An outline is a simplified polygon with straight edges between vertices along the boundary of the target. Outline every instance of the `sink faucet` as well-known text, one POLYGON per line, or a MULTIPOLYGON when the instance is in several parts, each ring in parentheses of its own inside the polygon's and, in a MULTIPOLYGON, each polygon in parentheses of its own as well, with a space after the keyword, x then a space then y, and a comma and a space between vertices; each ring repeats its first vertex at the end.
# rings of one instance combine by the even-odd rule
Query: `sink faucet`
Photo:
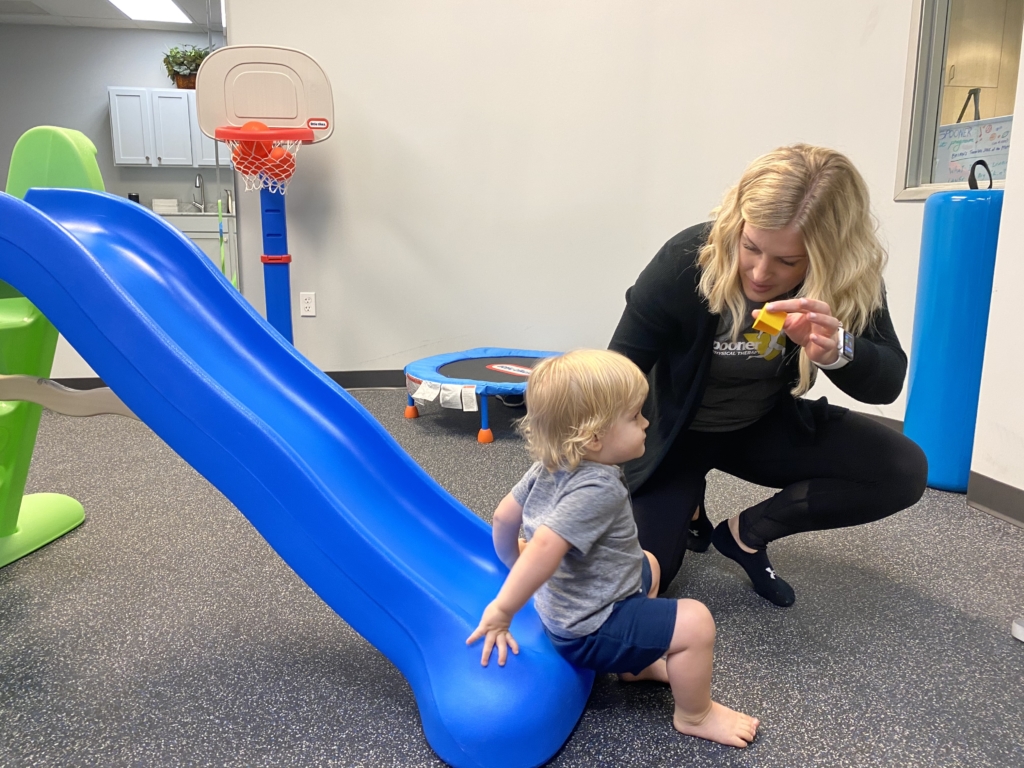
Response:
POLYGON ((194 187, 199 190, 199 200, 197 203, 194 193, 191 205, 199 211, 205 213, 205 194, 204 181, 201 174, 197 174, 194 187))

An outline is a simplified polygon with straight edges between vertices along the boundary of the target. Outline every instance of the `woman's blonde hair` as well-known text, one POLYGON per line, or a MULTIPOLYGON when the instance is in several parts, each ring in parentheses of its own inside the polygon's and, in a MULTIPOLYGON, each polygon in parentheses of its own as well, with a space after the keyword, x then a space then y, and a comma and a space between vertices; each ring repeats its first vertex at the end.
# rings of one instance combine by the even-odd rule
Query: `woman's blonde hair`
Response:
MULTIPOLYGON (((878 224, 870 210, 869 195, 864 180, 848 158, 835 150, 803 144, 797 144, 775 150, 755 160, 713 213, 715 217, 707 242, 698 256, 701 273, 699 288, 713 314, 730 314, 734 341, 747 322, 746 302, 740 276, 738 253, 740 237, 745 221, 760 229, 777 230, 793 225, 801 232, 808 257, 808 270, 797 295, 826 302, 845 328, 856 335, 861 333, 883 301, 882 273, 888 257, 876 233, 878 224)), ((816 368, 800 350, 800 379, 791 394, 800 396, 813 386, 816 368)))
POLYGON ((601 436, 619 416, 641 407, 649 392, 646 378, 631 360, 613 351, 584 349, 545 359, 535 366, 529 378, 526 394, 527 414, 519 423, 520 431, 526 439, 530 455, 552 472, 560 468, 574 470, 585 456, 586 446, 594 437, 601 436))

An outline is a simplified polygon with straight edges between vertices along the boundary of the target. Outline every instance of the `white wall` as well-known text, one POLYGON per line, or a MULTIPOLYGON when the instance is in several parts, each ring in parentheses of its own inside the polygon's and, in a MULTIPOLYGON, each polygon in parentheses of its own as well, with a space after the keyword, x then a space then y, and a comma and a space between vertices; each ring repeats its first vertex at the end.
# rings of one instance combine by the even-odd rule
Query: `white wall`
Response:
MULTIPOLYGON (((329 141, 302 150, 297 175, 287 195, 293 290, 316 290, 319 317, 295 319, 296 345, 324 370, 395 369, 420 356, 482 345, 559 349, 606 345, 624 305, 623 293, 662 243, 685 226, 702 220, 751 159, 778 145, 800 141, 831 145, 849 154, 866 177, 891 255, 887 278, 896 329, 909 348, 922 214, 921 204, 892 202, 913 0, 836 4, 805 0, 773 3, 751 0, 723 3, 542 0, 502 4, 457 0, 299 1, 281 15, 277 0, 228 0, 228 42, 290 45, 314 55, 333 81, 337 130, 329 141)), ((257 197, 241 196, 245 293, 262 308, 257 197)), ((893 406, 865 409, 902 419, 902 400, 893 406)))
MULTIPOLYGON (((1024 241, 1024 141, 1017 140, 1011 145, 1001 219, 995 273, 971 471, 1024 490, 1024 406, 1022 402, 1024 367, 1022 363, 1020 335, 1021 322, 1020 299, 1024 282, 1024 262, 1021 245, 1024 241)), ((1024 104, 1024 78, 1019 78, 1016 95, 1017 108, 1024 104)))
MULTIPOLYGON (((154 196, 190 200, 197 169, 118 167, 114 166, 106 86, 173 87, 162 64, 163 52, 173 45, 191 44, 206 47, 208 36, 164 31, 99 29, 0 24, 0 50, 4 51, 5 73, 0 79, 0 185, 6 182, 11 153, 19 137, 32 126, 51 125, 76 129, 88 136, 97 147, 97 160, 107 191, 122 196, 139 191, 142 202, 148 204, 154 196)), ((56 377, 90 377, 96 375, 61 338, 52 374, 56 377)), ((203 169, 207 195, 215 195, 215 169, 203 169)), ((231 187, 233 173, 229 169, 221 169, 222 186, 231 187)), ((215 45, 224 43, 221 35, 215 34, 215 45)))

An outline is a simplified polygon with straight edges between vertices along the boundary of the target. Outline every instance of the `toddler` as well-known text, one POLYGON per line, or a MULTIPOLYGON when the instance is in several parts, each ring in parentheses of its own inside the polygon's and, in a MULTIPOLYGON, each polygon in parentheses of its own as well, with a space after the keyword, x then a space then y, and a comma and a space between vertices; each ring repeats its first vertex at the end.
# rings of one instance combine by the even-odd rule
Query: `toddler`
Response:
POLYGON ((481 663, 486 666, 495 647, 499 665, 505 665, 509 649, 518 654, 518 645, 509 630, 513 617, 532 596, 547 633, 556 650, 572 664, 601 673, 618 673, 622 680, 655 680, 670 684, 675 704, 673 723, 679 732, 742 748, 753 740, 760 721, 711 700, 711 683, 715 626, 709 610, 699 601, 657 598, 660 569, 654 557, 640 548, 627 489, 618 465, 643 455, 648 422, 640 412, 649 388, 640 370, 625 357, 611 351, 579 350, 541 361, 530 375, 526 398, 528 413, 520 425, 535 463, 494 512, 493 539, 497 555, 511 570, 497 596, 488 606, 467 644, 484 639, 481 663), (527 542, 520 553, 520 525, 527 542))

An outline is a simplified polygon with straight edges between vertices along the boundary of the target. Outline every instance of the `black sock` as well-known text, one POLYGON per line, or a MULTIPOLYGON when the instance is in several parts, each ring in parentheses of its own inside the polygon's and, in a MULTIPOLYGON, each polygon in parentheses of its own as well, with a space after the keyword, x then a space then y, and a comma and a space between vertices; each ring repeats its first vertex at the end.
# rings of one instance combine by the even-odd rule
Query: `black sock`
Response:
POLYGON ((698 509, 699 510, 698 517, 690 521, 688 525, 688 532, 686 545, 688 550, 699 553, 704 552, 709 548, 713 527, 702 504, 698 509))
POLYGON ((788 583, 776 575, 764 549, 754 553, 747 553, 739 547, 728 527, 728 521, 723 521, 715 528, 711 538, 712 542, 720 553, 740 564, 746 572, 758 594, 778 606, 787 607, 795 603, 795 592, 788 583))

